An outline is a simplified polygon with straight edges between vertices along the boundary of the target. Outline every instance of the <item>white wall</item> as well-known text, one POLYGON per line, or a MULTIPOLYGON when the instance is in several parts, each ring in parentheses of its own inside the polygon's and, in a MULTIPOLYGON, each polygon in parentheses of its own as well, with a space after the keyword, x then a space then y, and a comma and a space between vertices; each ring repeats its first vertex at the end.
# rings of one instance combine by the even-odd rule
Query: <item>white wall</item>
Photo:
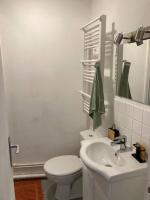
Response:
POLYGON ((149 13, 150 1, 148 0, 139 0, 138 2, 135 0, 129 1, 131 0, 125 0, 127 1, 121 0, 112 0, 114 1, 108 0, 93 0, 92 7, 92 12, 94 17, 94 15, 96 16, 100 14, 101 13, 106 13, 104 14, 108 15, 108 27, 110 27, 110 23, 113 21, 116 23, 117 31, 122 32, 129 32, 137 28, 142 25, 147 26, 150 24, 149 22, 150 12, 149 13))
POLYGON ((20 154, 14 158, 14 162, 19 163, 42 162, 53 156, 64 154, 73 154, 78 152, 79 148, 79 131, 85 129, 85 117, 82 111, 81 102, 81 98, 78 92, 81 88, 82 81, 80 61, 82 53, 82 34, 80 30, 81 25, 89 21, 90 11, 90 0, 59 0, 55 1, 49 0, 35 0, 25 1, 27 0, 18 1, 0 0, 1 24, 2 30, 1 34, 2 38, 2 48, 3 60, 5 71, 5 75, 7 87, 10 122, 10 131, 14 142, 20 144, 20 154))
POLYGON ((14 194, 14 187, 13 182, 12 169, 10 165, 9 150, 8 145, 8 141, 9 131, 8 126, 7 113, 5 97, 3 73, 3 69, 1 55, 1 50, 0 52, 0 178, 0 199, 3 200, 13 200, 15 199, 14 194))

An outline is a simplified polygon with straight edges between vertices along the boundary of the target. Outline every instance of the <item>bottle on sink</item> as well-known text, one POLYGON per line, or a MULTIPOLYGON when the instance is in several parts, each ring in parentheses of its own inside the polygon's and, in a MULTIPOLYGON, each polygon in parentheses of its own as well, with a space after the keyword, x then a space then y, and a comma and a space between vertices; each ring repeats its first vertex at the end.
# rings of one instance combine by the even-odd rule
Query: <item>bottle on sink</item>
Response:
POLYGON ((112 140, 116 139, 115 138, 120 136, 120 133, 118 129, 117 131, 115 124, 110 128, 108 130, 108 138, 112 140))
POLYGON ((139 143, 136 143, 132 145, 136 148, 136 153, 131 155, 133 156, 133 157, 141 163, 143 163, 147 161, 147 153, 145 148, 144 145, 143 145, 139 143))

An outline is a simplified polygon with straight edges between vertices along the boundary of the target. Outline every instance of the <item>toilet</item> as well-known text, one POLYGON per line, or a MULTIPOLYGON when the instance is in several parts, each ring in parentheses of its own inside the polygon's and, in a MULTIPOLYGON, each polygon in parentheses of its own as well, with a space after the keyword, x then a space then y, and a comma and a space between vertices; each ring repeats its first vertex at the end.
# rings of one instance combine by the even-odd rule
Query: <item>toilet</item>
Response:
MULTIPOLYGON (((44 165, 44 169, 46 173, 48 178, 57 184, 56 190, 55 197, 57 200, 70 200, 71 188, 72 184, 77 178, 81 177, 82 173, 82 167, 80 159, 77 156, 73 155, 65 155, 61 156, 55 157, 47 161, 44 165)), ((73 199, 72 197, 71 199, 73 199)))
MULTIPOLYGON (((55 197, 57 200, 67 200, 80 198, 82 194, 77 194, 73 196, 69 196, 71 195, 71 190, 75 187, 72 187, 74 182, 80 177, 82 176, 82 165, 80 160, 79 157, 78 157, 74 155, 65 155, 61 156, 55 157, 47 161, 46 162, 44 165, 44 169, 48 178, 49 179, 53 181, 53 182, 57 184, 56 190, 55 197)), ((80 132, 80 141, 87 140, 94 138, 100 137, 100 135, 97 135, 97 133, 90 129, 80 132)))

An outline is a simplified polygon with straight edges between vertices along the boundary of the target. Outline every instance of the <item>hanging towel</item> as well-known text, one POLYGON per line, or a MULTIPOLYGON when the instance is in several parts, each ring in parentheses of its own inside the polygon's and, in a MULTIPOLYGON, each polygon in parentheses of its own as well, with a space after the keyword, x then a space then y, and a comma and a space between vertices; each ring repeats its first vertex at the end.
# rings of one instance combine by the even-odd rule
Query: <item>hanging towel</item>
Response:
POLYGON ((120 97, 124 97, 129 99, 133 99, 132 98, 129 85, 128 79, 130 67, 131 63, 129 62, 125 62, 124 64, 124 68, 122 73, 120 81, 118 94, 120 97))
POLYGON ((101 124, 101 115, 105 113, 104 98, 103 88, 103 84, 101 75, 100 66, 100 62, 96 62, 95 66, 96 70, 94 79, 93 84, 90 103, 89 115, 93 120, 93 130, 94 130, 100 126, 101 124))

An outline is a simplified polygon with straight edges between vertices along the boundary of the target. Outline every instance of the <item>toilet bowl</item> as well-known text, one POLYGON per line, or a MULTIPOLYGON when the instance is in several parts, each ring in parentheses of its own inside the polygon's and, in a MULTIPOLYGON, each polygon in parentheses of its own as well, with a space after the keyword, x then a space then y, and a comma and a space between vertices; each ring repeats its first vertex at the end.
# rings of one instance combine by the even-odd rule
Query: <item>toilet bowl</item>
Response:
POLYGON ((47 161, 44 165, 44 169, 49 179, 54 181, 57 185, 55 196, 56 199, 61 200, 68 200, 70 199, 71 187, 72 183, 78 178, 81 176, 82 172, 82 166, 80 160, 77 156, 73 155, 65 155, 61 156, 55 157, 47 161))

